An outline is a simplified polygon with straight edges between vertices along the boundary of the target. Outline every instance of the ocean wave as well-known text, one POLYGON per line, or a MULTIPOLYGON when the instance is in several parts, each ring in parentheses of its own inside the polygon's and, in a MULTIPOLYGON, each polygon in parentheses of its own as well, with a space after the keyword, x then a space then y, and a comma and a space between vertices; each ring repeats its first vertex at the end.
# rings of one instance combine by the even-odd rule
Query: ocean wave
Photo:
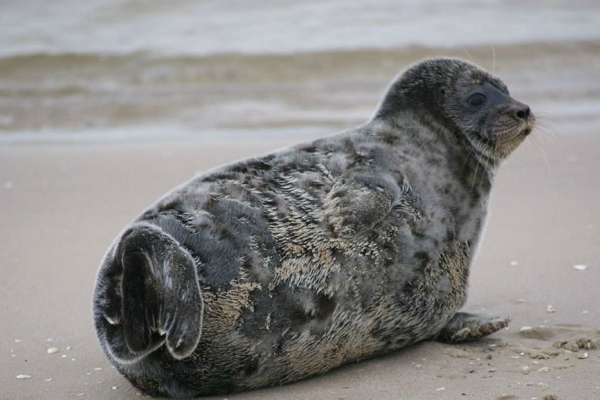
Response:
MULTIPOLYGON (((109 127, 163 124, 184 126, 192 130, 262 128, 268 127, 273 129, 312 126, 343 128, 362 122, 370 116, 383 91, 393 76, 413 62, 425 57, 450 56, 468 59, 501 76, 519 98, 531 103, 542 102, 560 105, 575 99, 582 101, 597 101, 600 78, 600 41, 566 41, 527 43, 497 46, 478 46, 454 48, 416 47, 393 49, 372 49, 261 55, 241 54, 218 54, 203 56, 168 56, 146 52, 136 52, 128 54, 32 54, 0 58, 0 132, 53 131, 68 129, 84 132, 109 127)), ((590 113, 579 106, 585 115, 590 113)))
POLYGON ((84 92, 100 91, 104 92, 119 91, 129 87, 238 83, 255 84, 327 80, 339 80, 364 77, 390 77, 412 62, 425 57, 440 56, 451 56, 469 59, 489 69, 508 64, 530 61, 532 57, 561 58, 573 56, 577 57, 582 53, 600 54, 600 41, 565 41, 561 42, 540 42, 495 46, 478 46, 454 48, 414 47, 395 49, 364 49, 260 55, 244 54, 220 54, 205 56, 167 56, 144 52, 136 52, 128 54, 88 54, 66 53, 53 54, 39 53, 0 58, 0 93, 5 94, 34 95, 40 93, 59 95, 71 95, 84 92))

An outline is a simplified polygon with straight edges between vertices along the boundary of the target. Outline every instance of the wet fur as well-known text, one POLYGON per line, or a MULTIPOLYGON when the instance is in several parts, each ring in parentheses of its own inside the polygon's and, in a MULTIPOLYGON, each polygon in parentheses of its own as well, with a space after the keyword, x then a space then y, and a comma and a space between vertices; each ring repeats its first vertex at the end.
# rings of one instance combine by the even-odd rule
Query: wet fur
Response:
POLYGON ((450 342, 473 339, 506 327, 507 320, 478 323, 481 319, 456 312, 465 302, 469 267, 479 240, 496 165, 515 147, 505 150, 499 137, 489 137, 508 111, 498 108, 489 129, 462 118, 453 100, 464 81, 489 80, 505 88, 501 82, 472 65, 458 60, 430 60, 411 67, 391 85, 374 118, 359 128, 257 158, 245 160, 204 173, 166 195, 133 222, 115 242, 101 265, 94 300, 94 318, 101 345, 111 361, 134 385, 148 394, 178 397, 217 394, 291 382, 335 368, 343 364, 388 352, 431 337, 450 342))

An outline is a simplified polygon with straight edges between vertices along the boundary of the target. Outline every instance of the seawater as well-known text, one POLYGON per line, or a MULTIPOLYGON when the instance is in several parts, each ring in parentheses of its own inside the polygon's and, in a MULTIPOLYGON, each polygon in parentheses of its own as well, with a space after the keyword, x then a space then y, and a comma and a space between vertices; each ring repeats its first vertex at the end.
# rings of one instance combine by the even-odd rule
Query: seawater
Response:
POLYGON ((165 1, 143 0, 1 0, 0 8, 0 56, 7 57, 22 54, 59 54, 63 53, 90 54, 119 54, 137 52, 154 52, 167 55, 203 55, 219 53, 251 53, 255 54, 323 51, 345 49, 392 48, 415 46, 449 47, 565 40, 600 39, 600 3, 596 0, 382 0, 363 1, 353 0, 175 0, 165 1))
POLYGON ((526 2, 511 0, 434 0, 370 1, 310 0, 301 2, 285 0, 174 0, 161 2, 145 0, 0 0, 0 134, 25 137, 40 135, 49 138, 66 132, 102 136, 99 132, 139 132, 144 126, 164 127, 165 132, 183 131, 212 132, 240 129, 280 129, 287 132, 310 127, 340 129, 358 124, 370 116, 388 82, 401 70, 419 58, 440 55, 457 56, 473 60, 505 78, 514 93, 554 114, 563 114, 595 123, 600 113, 600 5, 597 0, 535 0, 526 2))

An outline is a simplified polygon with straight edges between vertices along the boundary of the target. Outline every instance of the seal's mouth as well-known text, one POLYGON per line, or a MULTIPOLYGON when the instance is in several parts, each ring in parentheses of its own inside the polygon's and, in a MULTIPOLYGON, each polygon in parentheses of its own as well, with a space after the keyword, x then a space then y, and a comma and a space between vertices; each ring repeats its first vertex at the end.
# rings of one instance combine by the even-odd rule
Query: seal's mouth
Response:
POLYGON ((515 126, 511 129, 507 129, 503 134, 500 134, 501 139, 497 143, 499 145, 519 143, 532 133, 534 126, 535 122, 535 118, 532 113, 528 118, 515 126))
POLYGON ((513 147, 511 146, 517 145, 521 142, 528 136, 529 136, 532 131, 532 127, 526 127, 522 129, 516 129, 511 132, 504 132, 497 140, 495 144, 497 146, 503 147, 506 146, 513 147))
POLYGON ((518 133, 517 137, 524 138, 526 137, 532 132, 532 128, 530 127, 526 127, 526 128, 522 130, 522 131, 518 133))
POLYGON ((494 152, 501 158, 505 158, 521 144, 532 132, 534 127, 535 117, 532 115, 524 121, 520 123, 516 123, 513 120, 512 127, 505 127, 496 137, 497 139, 494 145, 494 152))

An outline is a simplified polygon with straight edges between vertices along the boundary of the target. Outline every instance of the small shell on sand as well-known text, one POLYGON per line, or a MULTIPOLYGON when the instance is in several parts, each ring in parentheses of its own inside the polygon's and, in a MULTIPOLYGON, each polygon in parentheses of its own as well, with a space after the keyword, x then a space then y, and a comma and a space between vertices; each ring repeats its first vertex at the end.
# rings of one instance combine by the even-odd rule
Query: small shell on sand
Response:
POLYGON ((16 379, 24 380, 27 379, 31 379, 32 377, 31 375, 25 374, 20 374, 16 376, 16 379))
POLYGON ((545 327, 536 327, 524 326, 519 330, 519 334, 523 337, 532 339, 543 340, 547 340, 554 336, 554 332, 550 329, 545 327))
POLYGON ((587 354, 589 353, 585 352, 581 354, 578 354, 577 357, 579 359, 587 359, 589 355, 587 354))
POLYGON ((551 313, 555 313, 556 311, 555 307, 551 305, 548 305, 546 311, 546 312, 551 313))
POLYGON ((580 271, 583 271, 587 269, 587 266, 585 265, 579 264, 575 264, 577 265, 573 265, 573 268, 580 271))
POLYGON ((51 347, 47 349, 47 353, 49 354, 53 354, 58 352, 60 350, 56 347, 51 347))

